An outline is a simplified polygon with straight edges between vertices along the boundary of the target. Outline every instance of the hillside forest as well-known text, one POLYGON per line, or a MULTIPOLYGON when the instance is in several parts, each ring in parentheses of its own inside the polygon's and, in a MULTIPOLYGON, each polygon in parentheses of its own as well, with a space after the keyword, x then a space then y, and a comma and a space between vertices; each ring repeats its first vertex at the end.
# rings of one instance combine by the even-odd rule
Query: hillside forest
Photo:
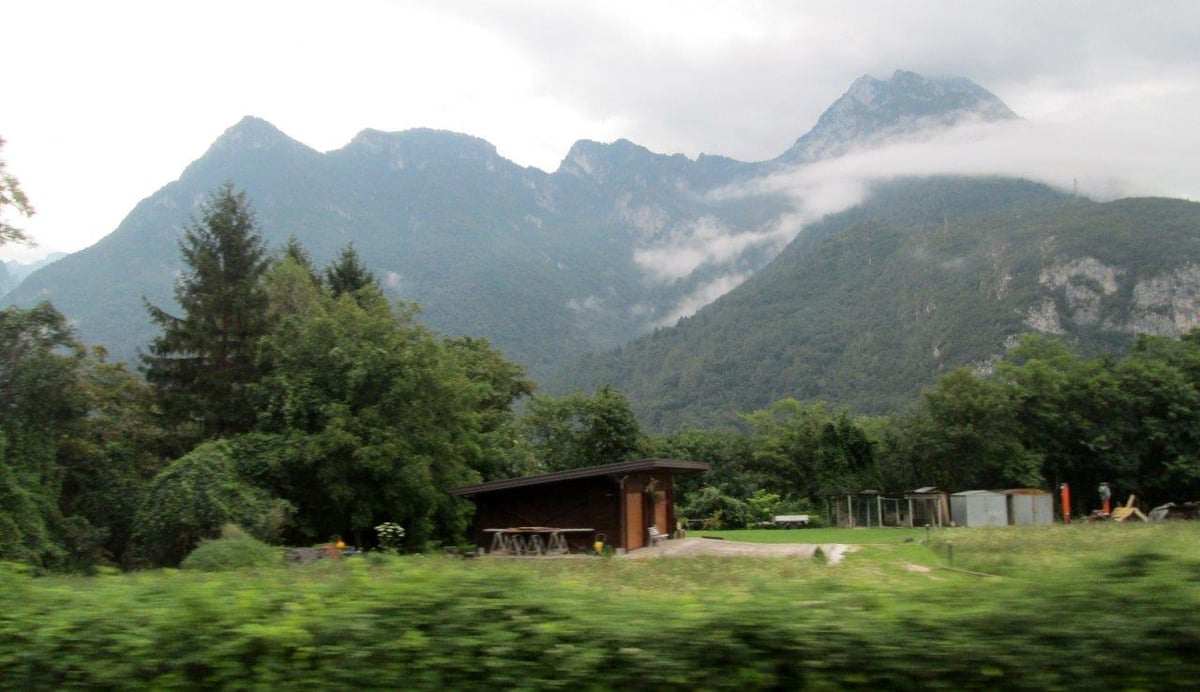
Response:
POLYGON ((392 303, 351 244, 329 266, 317 268, 299 241, 268 249, 246 196, 230 183, 214 191, 179 243, 186 269, 175 285, 175 305, 144 304, 159 333, 141 349, 137 372, 79 341, 67 319, 50 304, 0 310, 0 559, 26 563, 37 570, 87 572, 103 567, 177 566, 196 546, 231 524, 270 544, 307 545, 340 539, 366 549, 377 544, 376 527, 388 521, 403 526, 409 551, 462 541, 473 507, 447 490, 465 484, 645 457, 694 459, 712 464, 708 473, 681 481, 679 514, 729 528, 751 525, 775 513, 815 511, 828 491, 874 489, 897 492, 930 484, 945 489, 1075 486, 1078 513, 1099 504, 1087 490, 1106 480, 1120 499, 1134 493, 1145 505, 1200 497, 1200 332, 1174 338, 1142 335, 1123 355, 1085 356, 1048 337, 1024 336, 987 374, 962 368, 948 371, 898 415, 863 417, 818 401, 784 398, 763 409, 742 412, 731 427, 644 434, 626 397, 607 384, 562 396, 540 395, 530 377, 483 338, 444 336, 421 324, 417 304, 392 303))

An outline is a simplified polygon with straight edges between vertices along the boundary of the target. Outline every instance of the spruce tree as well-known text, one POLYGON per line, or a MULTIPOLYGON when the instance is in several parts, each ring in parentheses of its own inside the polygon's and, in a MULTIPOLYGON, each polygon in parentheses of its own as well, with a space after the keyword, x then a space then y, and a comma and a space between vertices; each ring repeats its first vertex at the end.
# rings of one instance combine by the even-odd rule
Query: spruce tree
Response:
POLYGON ((360 289, 370 286, 379 288, 377 280, 361 261, 352 243, 348 243, 342 250, 337 260, 330 266, 325 269, 325 282, 335 298, 345 293, 356 294, 360 289))
POLYGON ((269 265, 266 248, 244 194, 228 182, 212 194, 201 210, 201 219, 188 225, 179 246, 187 269, 175 285, 175 299, 184 313, 179 317, 146 302, 151 319, 163 332, 151 342, 148 354, 142 354, 143 371, 156 393, 161 411, 169 421, 179 425, 197 425, 203 437, 224 436, 250 429, 255 413, 246 387, 259 378, 254 356, 255 343, 267 330, 268 298, 261 281, 269 265))
POLYGON ((279 261, 292 260, 308 273, 315 285, 321 285, 321 277, 313 262, 310 254, 307 250, 294 235, 290 235, 281 253, 279 261))

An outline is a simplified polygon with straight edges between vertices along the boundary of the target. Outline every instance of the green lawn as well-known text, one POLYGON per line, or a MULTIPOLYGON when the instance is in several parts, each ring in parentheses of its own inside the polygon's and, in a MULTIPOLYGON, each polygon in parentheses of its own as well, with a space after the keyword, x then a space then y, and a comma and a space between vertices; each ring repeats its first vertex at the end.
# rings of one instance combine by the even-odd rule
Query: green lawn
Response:
POLYGON ((1159 556, 1193 558, 1200 555, 1200 522, 1170 522, 1161 524, 1100 522, 1077 522, 1072 524, 1037 527, 967 528, 945 529, 933 532, 929 547, 943 562, 948 560, 952 548, 956 567, 1022 578, 1036 578, 1040 575, 1058 573, 1071 569, 1102 570, 1104 561, 1120 556, 1130 561, 1152 560, 1159 556))
POLYGON ((989 574, 1031 579, 1072 569, 1084 569, 1117 555, 1128 555, 1132 561, 1143 555, 1200 556, 1200 522, 1174 522, 1162 524, 1077 522, 1073 524, 1034 527, 913 529, 889 528, 699 531, 688 533, 689 537, 707 536, 739 541, 765 543, 841 543, 862 546, 847 561, 852 564, 866 564, 889 573, 897 561, 934 567, 952 567, 989 574))
POLYGON ((893 544, 924 540, 926 536, 925 528, 857 528, 853 529, 831 528, 809 528, 807 529, 757 529, 714 531, 690 531, 688 537, 715 537, 729 540, 762 543, 795 543, 818 544, 836 543, 855 544, 893 544))

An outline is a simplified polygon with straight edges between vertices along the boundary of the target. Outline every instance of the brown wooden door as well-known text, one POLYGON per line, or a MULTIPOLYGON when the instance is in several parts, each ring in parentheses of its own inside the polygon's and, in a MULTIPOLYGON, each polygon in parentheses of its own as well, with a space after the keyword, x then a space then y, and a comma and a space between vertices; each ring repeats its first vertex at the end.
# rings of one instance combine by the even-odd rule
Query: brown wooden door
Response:
POLYGON ((654 519, 654 523, 662 534, 669 536, 673 533, 674 527, 668 525, 666 494, 667 493, 663 492, 661 501, 654 502, 653 513, 654 519))
POLYGON ((625 509, 626 527, 625 546, 626 550, 633 550, 644 546, 646 539, 646 528, 644 516, 643 494, 640 490, 625 492, 625 509))

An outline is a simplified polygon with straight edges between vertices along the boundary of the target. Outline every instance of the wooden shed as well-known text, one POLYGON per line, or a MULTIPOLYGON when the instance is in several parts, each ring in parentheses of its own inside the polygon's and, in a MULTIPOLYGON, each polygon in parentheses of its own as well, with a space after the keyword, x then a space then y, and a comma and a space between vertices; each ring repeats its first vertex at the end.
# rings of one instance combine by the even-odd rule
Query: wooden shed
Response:
POLYGON ((591 529, 563 533, 572 550, 581 550, 591 547, 598 537, 617 550, 634 550, 649 544, 648 530, 654 525, 661 533, 669 535, 676 528, 674 479, 677 474, 703 472, 709 468, 708 463, 673 459, 644 459, 464 486, 453 490, 451 494, 470 498, 476 506, 471 538, 480 547, 487 548, 490 541, 488 531, 516 527, 555 527, 561 529, 591 529))

